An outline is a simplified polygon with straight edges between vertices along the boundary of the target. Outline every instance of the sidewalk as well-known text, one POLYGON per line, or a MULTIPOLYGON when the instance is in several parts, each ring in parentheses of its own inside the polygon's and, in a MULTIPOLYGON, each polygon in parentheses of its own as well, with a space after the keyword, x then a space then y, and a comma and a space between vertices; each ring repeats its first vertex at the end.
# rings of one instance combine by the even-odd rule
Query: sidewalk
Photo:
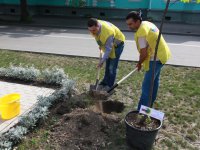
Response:
POLYGON ((24 115, 28 113, 34 107, 38 100, 37 99, 38 96, 47 96, 54 92, 56 90, 49 88, 41 87, 29 85, 25 85, 16 83, 12 83, 8 82, 0 81, 1 87, 0 93, 0 97, 1 97, 8 94, 14 93, 18 93, 21 95, 20 104, 21 107, 19 115, 9 120, 2 120, 0 115, 0 134, 7 132, 9 129, 17 124, 19 119, 21 115, 24 115))
MULTIPOLYGON (((0 25, 16 25, 31 26, 50 27, 65 28, 69 28, 86 29, 87 27, 87 22, 88 18, 72 17, 74 18, 69 17, 51 16, 34 16, 33 18, 33 22, 29 23, 21 23, 17 20, 19 20, 19 16, 5 15, 0 15, 0 25)), ((170 34, 177 35, 200 36, 200 25, 193 25, 187 24, 173 23, 165 22, 163 28, 163 34, 170 34)), ((116 25, 117 26, 123 31, 129 31, 129 30, 126 25, 125 20, 119 19, 107 19, 107 21, 109 21, 116 25)), ((159 22, 155 22, 155 23, 159 28, 160 23, 159 22)))

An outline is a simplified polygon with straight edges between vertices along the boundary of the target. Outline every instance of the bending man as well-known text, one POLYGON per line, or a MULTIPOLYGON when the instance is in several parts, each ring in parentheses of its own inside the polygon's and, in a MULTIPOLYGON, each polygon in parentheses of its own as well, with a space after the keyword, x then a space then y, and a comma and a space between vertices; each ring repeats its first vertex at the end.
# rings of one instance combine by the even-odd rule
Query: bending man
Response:
POLYGON ((102 67, 105 61, 106 63, 105 70, 105 74, 103 79, 100 84, 101 85, 105 87, 109 88, 113 86, 116 78, 117 69, 119 60, 124 47, 125 36, 123 34, 116 26, 109 22, 101 20, 98 20, 94 18, 92 18, 88 20, 88 29, 92 35, 95 39, 98 45, 99 45, 99 49, 103 51, 104 53, 103 57, 101 61, 98 65, 98 67, 102 67))

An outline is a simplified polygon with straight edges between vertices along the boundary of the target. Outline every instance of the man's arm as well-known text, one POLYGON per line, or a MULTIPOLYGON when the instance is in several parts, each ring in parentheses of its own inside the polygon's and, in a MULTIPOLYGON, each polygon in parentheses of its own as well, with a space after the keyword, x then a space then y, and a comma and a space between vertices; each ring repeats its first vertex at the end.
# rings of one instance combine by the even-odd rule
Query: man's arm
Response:
POLYGON ((144 49, 140 49, 140 52, 139 61, 137 65, 138 71, 140 71, 142 66, 142 64, 147 57, 148 56, 147 49, 148 48, 142 48, 144 49))
POLYGON ((107 39, 105 46, 105 52, 101 61, 99 65, 100 68, 107 59, 108 59, 110 54, 112 50, 114 38, 115 37, 111 36, 107 39))
POLYGON ((148 49, 148 44, 145 38, 144 37, 140 37, 138 40, 138 42, 140 46, 140 52, 139 61, 137 65, 138 71, 140 71, 142 66, 141 65, 147 57, 148 56, 147 47, 148 49))

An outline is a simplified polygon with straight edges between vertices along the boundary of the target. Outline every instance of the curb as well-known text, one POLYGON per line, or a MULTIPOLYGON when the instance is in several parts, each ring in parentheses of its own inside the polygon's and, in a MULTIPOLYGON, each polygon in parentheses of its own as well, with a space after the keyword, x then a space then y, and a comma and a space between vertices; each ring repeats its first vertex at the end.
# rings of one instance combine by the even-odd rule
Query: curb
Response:
MULTIPOLYGON (((30 53, 44 55, 51 55, 69 57, 78 57, 87 58, 91 58, 98 59, 98 56, 94 57, 96 56, 87 56, 75 55, 63 54, 49 53, 41 52, 27 51, 13 50, 15 49, 10 50, 12 49, 2 49, 4 50, 17 52, 22 53, 30 53)), ((187 65, 175 64, 171 63, 167 63, 164 65, 168 65, 176 67, 187 67, 196 68, 200 68, 200 66, 195 66, 189 65, 185 66, 187 65)), ((132 60, 124 59, 120 59, 120 61, 134 62, 138 62, 138 60, 132 60)))

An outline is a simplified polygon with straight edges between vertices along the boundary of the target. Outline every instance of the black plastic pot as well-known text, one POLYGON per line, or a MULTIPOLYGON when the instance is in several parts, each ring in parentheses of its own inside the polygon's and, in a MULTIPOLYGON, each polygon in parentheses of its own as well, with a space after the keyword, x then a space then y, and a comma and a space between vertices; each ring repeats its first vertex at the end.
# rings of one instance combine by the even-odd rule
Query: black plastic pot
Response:
POLYGON ((126 130, 126 140, 129 146, 134 150, 151 150, 159 129, 161 128, 162 124, 162 123, 159 119, 160 124, 158 128, 150 131, 145 131, 135 128, 132 126, 127 122, 127 118, 129 115, 130 114, 135 113, 133 114, 138 114, 138 111, 132 111, 128 113, 125 118, 126 130))

